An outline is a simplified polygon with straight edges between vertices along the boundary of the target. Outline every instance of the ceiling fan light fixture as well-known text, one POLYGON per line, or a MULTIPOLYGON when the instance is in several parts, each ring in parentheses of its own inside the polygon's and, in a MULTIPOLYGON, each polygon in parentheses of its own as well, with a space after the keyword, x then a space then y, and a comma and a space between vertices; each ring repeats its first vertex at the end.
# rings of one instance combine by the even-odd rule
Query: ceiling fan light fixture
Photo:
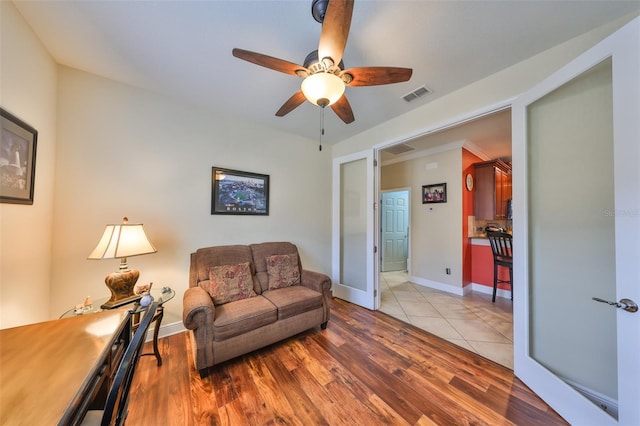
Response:
POLYGON ((321 72, 309 76, 302 81, 301 90, 308 101, 319 106, 325 106, 332 105, 340 99, 344 93, 345 89, 345 85, 342 79, 334 74, 325 72, 321 72))

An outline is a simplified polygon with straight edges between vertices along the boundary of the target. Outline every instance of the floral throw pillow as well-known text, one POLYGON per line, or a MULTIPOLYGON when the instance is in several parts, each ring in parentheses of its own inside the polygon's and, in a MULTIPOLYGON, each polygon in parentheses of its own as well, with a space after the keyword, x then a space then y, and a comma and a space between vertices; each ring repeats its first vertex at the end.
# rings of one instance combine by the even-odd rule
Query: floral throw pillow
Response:
POLYGON ((211 296, 215 305, 219 305, 233 301, 257 296, 253 289, 253 281, 249 262, 233 265, 226 265, 211 267, 209 271, 209 288, 205 288, 211 296))
POLYGON ((300 284, 300 272, 298 264, 298 256, 295 254, 278 255, 274 255, 266 258, 267 271, 268 275, 268 285, 270 290, 280 288, 296 285, 300 284))

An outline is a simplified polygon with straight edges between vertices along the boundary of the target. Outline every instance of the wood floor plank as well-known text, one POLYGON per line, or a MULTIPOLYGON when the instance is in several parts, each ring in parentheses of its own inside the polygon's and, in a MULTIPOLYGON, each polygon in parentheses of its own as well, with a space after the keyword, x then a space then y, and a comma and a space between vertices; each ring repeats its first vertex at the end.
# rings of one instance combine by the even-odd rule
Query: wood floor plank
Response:
POLYGON ((477 401, 497 413, 507 413, 514 423, 538 419, 540 424, 547 424, 545 420, 548 414, 546 411, 542 411, 532 406, 525 403, 517 398, 506 394, 494 388, 489 389, 488 393, 482 393, 466 383, 456 379, 450 384, 457 389, 466 394, 472 399, 477 401))
POLYGON ((269 355, 259 357, 247 357, 248 367, 259 394, 263 399, 263 408, 269 411, 278 424, 297 424, 304 425, 304 423, 300 422, 286 397, 288 390, 287 383, 280 383, 276 381, 271 372, 264 363, 262 359, 269 355))
POLYGON ((278 343, 211 368, 209 376, 202 379, 193 365, 189 333, 181 333, 159 340, 164 365, 157 367, 154 357, 144 357, 139 364, 134 380, 127 425, 289 425, 424 425, 564 425, 568 424, 526 387, 509 369, 380 312, 370 311, 335 298, 331 304, 332 314, 327 330, 313 329, 278 343))
POLYGON ((314 403, 312 398, 302 390, 296 379, 286 367, 273 354, 264 358, 265 367, 269 370, 278 387, 285 389, 283 395, 287 400, 293 411, 295 417, 304 425, 326 425, 328 424, 314 403))
POLYGON ((318 362, 316 358, 312 355, 302 343, 302 340, 296 339, 290 342, 289 345, 293 353, 304 367, 309 371, 320 384, 325 385, 329 383, 334 379, 326 364, 318 362))
MULTIPOLYGON (((321 387, 322 391, 318 393, 319 398, 314 399, 321 409, 325 417, 331 425, 352 425, 355 417, 363 424, 383 424, 388 417, 385 412, 376 405, 369 402, 373 395, 371 391, 354 375, 340 363, 326 353, 315 341, 318 336, 306 336, 303 340, 304 344, 313 355, 317 362, 329 366, 333 377, 332 381, 321 387), (344 401, 360 401, 360 404, 349 404, 349 410, 343 410, 344 401)), ((315 377, 310 375, 307 369, 301 368, 294 371, 302 388, 307 392, 310 384, 315 383, 320 386, 315 377)))
MULTIPOLYGON (((193 366, 185 369, 184 358, 188 360, 193 359, 192 348, 191 335, 187 333, 183 333, 180 335, 175 335, 184 337, 185 342, 177 345, 172 341, 176 336, 160 340, 171 346, 173 357, 169 358, 165 352, 161 352, 163 357, 163 367, 169 360, 173 363, 181 365, 181 370, 187 373, 189 389, 189 400, 186 402, 190 409, 190 417, 182 424, 193 426, 197 425, 216 424, 222 424, 219 417, 220 411, 216 408, 221 405, 215 395, 214 389, 210 380, 205 381, 200 379, 199 373, 194 374, 195 370, 193 366)), ((172 373, 156 369, 155 374, 163 379, 163 383, 164 387, 170 386, 170 390, 162 393, 172 393, 173 399, 184 400, 183 393, 173 394, 175 379, 182 376, 172 376, 168 381, 166 375, 172 373)), ((167 417, 170 411, 162 409, 157 409, 158 413, 166 419, 171 418, 171 424, 180 424, 175 422, 173 416, 167 417)), ((213 373, 217 374, 220 368, 213 373)))
POLYGON ((301 389, 313 400, 326 422, 331 425, 348 425, 352 423, 354 416, 367 420, 368 414, 359 406, 354 407, 350 404, 351 411, 342 410, 343 405, 342 401, 354 399, 353 395, 349 393, 349 389, 342 384, 335 381, 323 386, 319 384, 306 368, 300 368, 292 371, 298 382, 301 389))
MULTIPOLYGON (((368 387, 382 398, 409 423, 414 423, 426 412, 430 418, 437 418, 450 424, 455 422, 441 407, 431 403, 429 399, 421 395, 416 395, 413 389, 393 374, 386 371, 370 360, 359 348, 355 349, 353 343, 342 347, 332 355, 352 372, 368 387)), ((374 350, 379 348, 371 347, 368 350, 374 350)))
MULTIPOLYGON (((253 377, 250 370, 239 364, 228 363, 225 370, 232 378, 232 385, 235 390, 234 392, 250 424, 265 424, 272 420, 272 415, 264 408, 264 400, 260 394, 258 388, 254 382, 253 377)), ((211 382, 216 383, 214 378, 211 382)))
POLYGON ((199 419, 199 423, 196 424, 208 425, 207 424, 215 425, 232 426, 236 425, 249 424, 249 420, 246 416, 246 414, 239 400, 235 400, 218 408, 218 420, 212 418, 208 419, 210 423, 204 418, 199 419))
MULTIPOLYGON (((452 376, 450 374, 443 377, 434 376, 427 371, 421 370, 424 374, 419 377, 425 379, 420 382, 406 372, 411 364, 411 359, 401 357, 399 353, 381 344, 376 351, 368 356, 380 367, 386 369, 387 373, 397 376, 401 383, 409 385, 407 392, 411 392, 411 389, 435 389, 435 391, 427 393, 428 397, 417 400, 413 404, 423 404, 419 407, 423 410, 428 410, 428 416, 440 422, 449 423, 455 422, 454 418, 461 420, 465 419, 470 423, 475 423, 479 421, 475 413, 483 407, 476 407, 468 413, 462 413, 458 410, 443 410, 442 407, 449 406, 455 407, 463 401, 459 401, 455 404, 443 397, 445 395, 437 392, 438 389, 446 386, 452 376), (425 404, 430 404, 428 409, 425 404)), ((367 338, 362 333, 354 344, 371 346, 376 343, 382 343, 375 337, 367 338)), ((415 343, 404 348, 417 349, 415 343)), ((494 422, 489 412, 485 416, 494 422)), ((399 388, 398 384, 394 384, 394 388, 399 388)), ((392 380, 386 377, 385 381, 392 380)))

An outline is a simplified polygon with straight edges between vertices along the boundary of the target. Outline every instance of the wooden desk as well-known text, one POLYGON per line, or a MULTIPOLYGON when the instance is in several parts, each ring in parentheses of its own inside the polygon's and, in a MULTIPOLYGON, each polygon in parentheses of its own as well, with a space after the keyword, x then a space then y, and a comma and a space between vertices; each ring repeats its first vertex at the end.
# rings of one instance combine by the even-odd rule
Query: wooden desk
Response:
POLYGON ((76 424, 81 420, 96 395, 107 390, 113 375, 131 337, 131 321, 127 309, 117 309, 89 315, 50 321, 19 327, 0 330, 0 425, 58 425, 76 424))

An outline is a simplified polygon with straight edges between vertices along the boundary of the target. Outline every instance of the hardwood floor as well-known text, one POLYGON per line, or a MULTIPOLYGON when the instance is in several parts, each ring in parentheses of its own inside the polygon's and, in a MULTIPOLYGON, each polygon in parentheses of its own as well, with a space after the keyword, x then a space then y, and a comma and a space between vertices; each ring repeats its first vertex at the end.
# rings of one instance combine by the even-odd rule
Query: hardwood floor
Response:
POLYGON ((329 324, 326 330, 318 328, 212 368, 209 377, 201 380, 191 361, 189 334, 183 333, 159 340, 164 365, 158 368, 154 357, 141 357, 131 393, 128 425, 416 425, 561 425, 568 424, 526 387, 509 369, 381 312, 370 311, 334 298, 329 324))

